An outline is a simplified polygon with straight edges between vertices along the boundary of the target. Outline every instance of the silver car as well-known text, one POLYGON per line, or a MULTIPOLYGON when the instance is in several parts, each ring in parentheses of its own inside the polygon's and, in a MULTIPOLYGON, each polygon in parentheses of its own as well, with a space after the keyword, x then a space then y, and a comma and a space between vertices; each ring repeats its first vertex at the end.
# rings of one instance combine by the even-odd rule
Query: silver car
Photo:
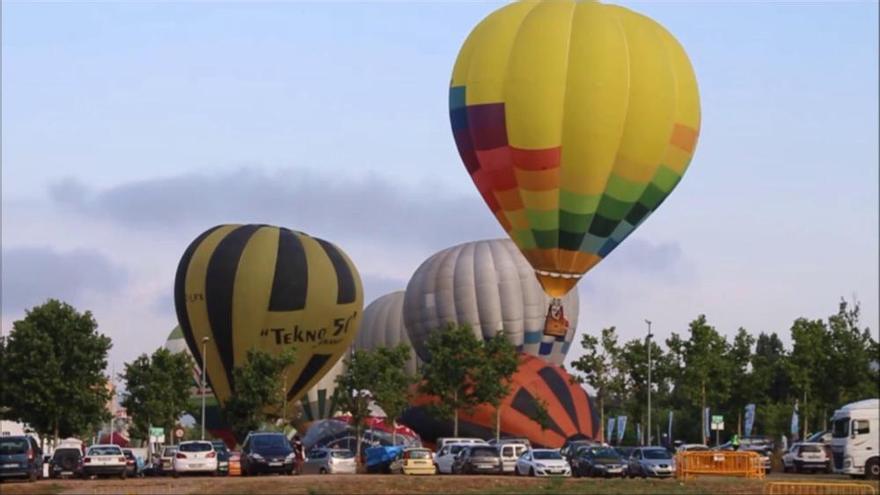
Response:
POLYGON ((675 462, 673 457, 665 448, 659 447, 641 447, 633 450, 628 465, 627 474, 631 477, 639 476, 643 477, 672 477, 675 473, 675 462))
POLYGON ((302 464, 302 474, 355 474, 357 469, 355 457, 353 453, 346 449, 321 448, 310 451, 308 457, 302 464))

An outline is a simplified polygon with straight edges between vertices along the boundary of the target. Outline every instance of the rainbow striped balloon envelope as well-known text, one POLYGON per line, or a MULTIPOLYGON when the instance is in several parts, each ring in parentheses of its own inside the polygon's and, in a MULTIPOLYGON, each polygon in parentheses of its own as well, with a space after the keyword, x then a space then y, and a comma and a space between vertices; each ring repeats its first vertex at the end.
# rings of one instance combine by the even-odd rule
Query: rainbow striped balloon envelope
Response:
POLYGON ((449 99, 451 123, 458 151, 478 190, 505 230, 530 262, 546 293, 559 298, 575 286, 580 277, 604 258, 656 210, 681 179, 692 158, 700 128, 700 107, 696 78, 685 51, 669 32, 651 19, 621 7, 594 2, 560 1, 513 3, 492 13, 476 26, 462 46, 453 70, 449 99))

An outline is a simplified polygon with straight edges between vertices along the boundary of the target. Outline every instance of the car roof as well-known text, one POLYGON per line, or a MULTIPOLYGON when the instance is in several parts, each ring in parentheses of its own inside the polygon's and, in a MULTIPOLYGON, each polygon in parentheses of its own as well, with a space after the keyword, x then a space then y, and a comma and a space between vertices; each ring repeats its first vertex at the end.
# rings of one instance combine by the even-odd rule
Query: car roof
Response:
POLYGON ((534 452, 558 452, 559 449, 537 448, 539 449, 531 449, 533 453, 534 452))
POLYGON ((213 443, 207 440, 189 440, 187 441, 183 441, 178 444, 179 445, 187 444, 202 443, 211 444, 213 443))
POLYGON ((119 448, 121 451, 121 446, 114 444, 96 444, 89 446, 88 449, 95 448, 101 448, 112 447, 119 448))

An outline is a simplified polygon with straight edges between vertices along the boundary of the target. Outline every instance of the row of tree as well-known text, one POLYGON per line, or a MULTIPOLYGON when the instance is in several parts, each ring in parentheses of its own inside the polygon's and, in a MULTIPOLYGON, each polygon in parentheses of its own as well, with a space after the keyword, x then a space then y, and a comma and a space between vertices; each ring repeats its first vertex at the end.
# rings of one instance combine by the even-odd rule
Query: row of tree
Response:
MULTIPOLYGON (((741 327, 730 341, 719 333, 702 315, 690 323, 685 336, 673 332, 662 347, 654 340, 640 339, 621 342, 614 327, 604 329, 598 337, 587 333, 582 338, 583 355, 570 365, 577 378, 593 388, 603 426, 607 417, 627 415, 632 423, 646 424, 647 410, 648 345, 652 356, 652 388, 653 436, 667 432, 667 412, 672 411, 674 420, 672 438, 704 442, 705 416, 701 413, 707 407, 716 415, 724 415, 727 433, 742 433, 744 407, 756 403, 756 415, 752 433, 775 436, 789 433, 794 404, 799 401, 801 435, 825 429, 830 414, 842 405, 853 401, 876 396, 880 375, 878 368, 879 349, 869 330, 861 326, 859 305, 841 300, 837 313, 824 320, 796 319, 790 329, 791 348, 786 348, 778 334, 761 332, 755 337, 741 327)), ((634 429, 624 443, 636 442, 634 429)))

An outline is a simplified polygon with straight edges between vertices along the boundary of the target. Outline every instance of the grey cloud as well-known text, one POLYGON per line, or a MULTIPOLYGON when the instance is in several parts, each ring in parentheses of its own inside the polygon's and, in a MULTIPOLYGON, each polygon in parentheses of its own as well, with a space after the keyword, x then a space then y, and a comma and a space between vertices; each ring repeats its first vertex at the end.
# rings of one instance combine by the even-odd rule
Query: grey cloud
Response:
POLYGON ((501 235, 502 231, 477 194, 459 195, 432 184, 413 190, 375 176, 359 179, 317 175, 308 171, 291 169, 270 173, 256 169, 241 169, 236 171, 204 175, 192 174, 133 182, 92 192, 75 180, 67 179, 50 186, 50 196, 56 204, 92 216, 107 218, 129 227, 159 229, 184 226, 198 231, 220 223, 268 223, 286 226, 331 239, 369 238, 407 244, 443 247, 452 243, 501 235))
POLYGON ((59 252, 43 247, 4 247, 2 251, 2 308, 5 315, 15 314, 43 302, 49 298, 57 298, 75 304, 88 292, 108 293, 123 287, 127 279, 126 271, 95 250, 84 249, 65 252, 59 252))

